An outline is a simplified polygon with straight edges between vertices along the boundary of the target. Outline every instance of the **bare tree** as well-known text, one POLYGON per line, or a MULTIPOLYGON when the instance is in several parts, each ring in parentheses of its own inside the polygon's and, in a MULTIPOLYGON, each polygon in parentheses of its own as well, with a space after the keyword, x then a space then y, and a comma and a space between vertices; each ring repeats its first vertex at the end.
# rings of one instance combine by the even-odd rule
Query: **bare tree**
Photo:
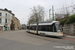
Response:
POLYGON ((44 21, 44 16, 45 12, 44 14, 44 8, 38 5, 39 6, 34 7, 36 6, 34 6, 30 15, 30 17, 28 23, 32 23, 42 21, 44 21))
POLYGON ((59 20, 63 18, 68 18, 70 15, 70 11, 72 11, 72 8, 71 10, 69 6, 64 7, 63 5, 63 8, 59 9, 60 11, 59 12, 55 14, 56 20, 59 20))

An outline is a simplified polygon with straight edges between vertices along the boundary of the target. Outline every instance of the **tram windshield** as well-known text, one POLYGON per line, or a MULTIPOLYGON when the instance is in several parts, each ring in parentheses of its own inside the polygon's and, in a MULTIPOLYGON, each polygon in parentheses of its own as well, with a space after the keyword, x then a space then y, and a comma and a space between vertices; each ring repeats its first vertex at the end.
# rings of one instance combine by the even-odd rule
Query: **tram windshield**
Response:
POLYGON ((55 24, 57 31, 58 32, 62 31, 62 29, 60 25, 60 23, 55 23, 55 24))

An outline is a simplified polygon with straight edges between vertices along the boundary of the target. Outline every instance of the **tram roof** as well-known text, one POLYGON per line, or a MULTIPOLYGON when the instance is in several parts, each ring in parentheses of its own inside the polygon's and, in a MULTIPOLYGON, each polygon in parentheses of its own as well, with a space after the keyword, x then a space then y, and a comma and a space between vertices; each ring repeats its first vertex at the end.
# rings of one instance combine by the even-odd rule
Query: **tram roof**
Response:
POLYGON ((31 24, 42 23, 49 23, 56 22, 60 22, 58 21, 44 21, 40 22, 30 23, 31 24))
POLYGON ((38 23, 38 25, 46 25, 50 25, 56 22, 60 22, 58 21, 46 21, 42 22, 38 22, 32 23, 29 24, 32 25, 37 25, 37 24, 38 23))

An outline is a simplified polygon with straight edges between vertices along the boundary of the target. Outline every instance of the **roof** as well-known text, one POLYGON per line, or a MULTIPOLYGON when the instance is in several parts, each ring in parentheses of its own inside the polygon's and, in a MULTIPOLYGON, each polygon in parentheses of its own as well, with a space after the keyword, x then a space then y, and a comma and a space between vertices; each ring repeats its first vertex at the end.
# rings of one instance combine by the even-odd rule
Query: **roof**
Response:
POLYGON ((20 21, 16 16, 15 18, 20 21))
POLYGON ((48 23, 55 22, 59 22, 57 21, 44 21, 40 22, 30 23, 31 24, 42 23, 48 23))
POLYGON ((2 11, 6 11, 13 15, 14 15, 11 10, 9 10, 5 8, 6 9, 0 9, 2 11))
POLYGON ((31 24, 42 23, 49 23, 53 21, 41 21, 41 22, 29 23, 31 24))

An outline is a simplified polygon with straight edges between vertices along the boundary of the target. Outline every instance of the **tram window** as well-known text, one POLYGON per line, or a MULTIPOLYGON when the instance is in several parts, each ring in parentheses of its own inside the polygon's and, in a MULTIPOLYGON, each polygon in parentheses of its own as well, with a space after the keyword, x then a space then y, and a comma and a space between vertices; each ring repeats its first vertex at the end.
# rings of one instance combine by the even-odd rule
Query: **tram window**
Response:
POLYGON ((33 26, 33 30, 36 30, 36 26, 33 26))
POLYGON ((44 26, 40 26, 39 29, 41 31, 46 31, 46 27, 44 26))
POLYGON ((33 28, 35 27, 31 26, 31 30, 35 29, 33 28))
POLYGON ((38 30, 41 31, 46 31, 53 32, 53 28, 52 25, 42 25, 38 27, 38 30))
POLYGON ((29 26, 27 26, 27 29, 29 29, 29 26))
POLYGON ((46 31, 52 32, 52 25, 47 25, 46 27, 46 31))
POLYGON ((41 28, 41 31, 45 31, 45 27, 43 25, 41 28))
POLYGON ((36 26, 30 26, 30 30, 36 30, 36 26))
POLYGON ((30 25, 30 31, 32 29, 30 25))
POLYGON ((34 26, 34 30, 36 30, 36 26, 34 26))
POLYGON ((32 30, 32 26, 30 26, 30 30, 32 30))
POLYGON ((52 26, 50 25, 48 26, 47 27, 47 31, 51 31, 52 33, 52 26))
POLYGON ((41 31, 41 26, 38 26, 38 30, 41 31))
POLYGON ((57 26, 53 25, 53 32, 57 32, 56 27, 57 26))
POLYGON ((36 26, 31 27, 34 29, 32 30, 36 30, 36 26))
POLYGON ((53 30, 53 25, 40 25, 42 26, 38 26, 38 31, 46 31, 50 32, 56 32, 56 28, 54 26, 54 31, 53 30))

